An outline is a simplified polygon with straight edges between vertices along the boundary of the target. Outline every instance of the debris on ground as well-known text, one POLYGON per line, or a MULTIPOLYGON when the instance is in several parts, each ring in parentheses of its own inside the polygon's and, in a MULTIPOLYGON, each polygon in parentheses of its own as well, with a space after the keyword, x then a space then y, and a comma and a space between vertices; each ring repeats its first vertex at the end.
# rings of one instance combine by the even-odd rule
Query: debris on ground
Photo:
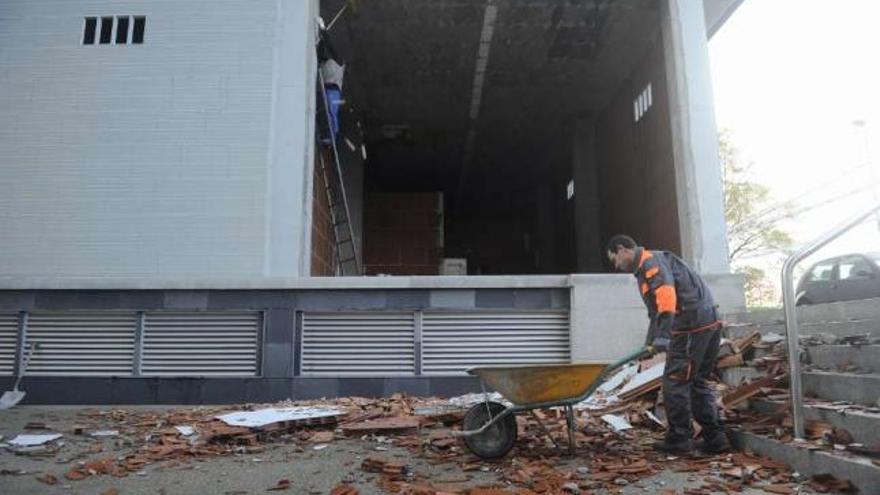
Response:
POLYGON ((249 427, 263 427, 279 423, 292 424, 326 424, 345 414, 342 410, 334 408, 296 407, 289 408, 270 408, 253 411, 235 411, 215 417, 230 426, 249 427))
MULTIPOLYGON (((671 456, 653 451, 651 443, 664 437, 665 417, 660 390, 665 356, 660 356, 622 368, 597 389, 595 394, 575 408, 575 446, 578 452, 590 452, 572 464, 561 448, 569 443, 565 413, 559 409, 540 410, 516 416, 520 438, 506 457, 488 462, 475 457, 452 432, 459 428, 468 408, 487 399, 504 403, 499 394, 470 394, 450 399, 409 397, 403 394, 377 399, 355 397, 302 401, 286 401, 269 405, 243 405, 171 409, 163 412, 116 409, 83 411, 72 430, 79 442, 92 442, 87 451, 57 459, 68 465, 61 474, 30 473, 47 486, 99 476, 116 477, 147 475, 148 469, 181 466, 220 456, 241 456, 248 462, 260 462, 255 455, 275 443, 294 443, 300 451, 322 451, 337 442, 368 441, 371 452, 352 466, 358 477, 364 476, 382 492, 419 495, 586 494, 604 490, 614 493, 632 485, 644 486, 651 477, 668 470, 685 473, 700 485, 685 493, 736 493, 749 486, 770 493, 795 493, 805 485, 818 492, 847 492, 850 482, 826 477, 799 479, 786 466, 745 451, 697 458, 671 456), (434 465, 454 465, 456 474, 433 479, 413 466, 415 457, 434 465), (112 443, 125 449, 124 455, 107 455, 101 445, 112 443), (498 478, 494 485, 475 481, 488 474, 498 478), (400 458, 400 448, 412 457, 400 458), (396 453, 386 452, 393 445, 396 453)), ((726 341, 718 371, 749 367, 762 370, 763 375, 732 386, 719 380, 715 383, 728 425, 788 441, 791 430, 785 385, 787 364, 782 339, 751 334, 726 341), (758 397, 780 404, 778 411, 758 414, 741 406, 758 397)), ((809 444, 816 449, 842 448, 856 453, 872 449, 853 442, 850 433, 823 422, 808 422, 809 444)), ((17 436, 9 446, 60 442, 61 433, 17 436)), ((336 495, 358 495, 350 474, 330 492, 336 495)), ((266 491, 297 491, 290 478, 267 482, 266 491)), ((842 411, 868 406, 814 402, 817 406, 842 411)), ((644 488, 644 492, 667 493, 661 485, 644 488)))
POLYGON ((16 436, 7 443, 14 447, 30 447, 42 445, 59 439, 64 435, 60 434, 22 434, 16 436))
POLYGON ((277 482, 275 486, 268 488, 267 491, 282 491, 287 490, 291 488, 291 483, 289 479, 282 479, 277 482))

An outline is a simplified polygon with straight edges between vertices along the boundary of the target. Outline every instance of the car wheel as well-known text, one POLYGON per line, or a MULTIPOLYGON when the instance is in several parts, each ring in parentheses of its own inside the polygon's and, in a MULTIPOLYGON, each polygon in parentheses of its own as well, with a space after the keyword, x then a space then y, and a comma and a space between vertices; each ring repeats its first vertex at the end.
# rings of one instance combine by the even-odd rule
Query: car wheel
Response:
POLYGON ((796 302, 796 306, 801 306, 814 304, 810 300, 805 297, 800 297, 796 302))

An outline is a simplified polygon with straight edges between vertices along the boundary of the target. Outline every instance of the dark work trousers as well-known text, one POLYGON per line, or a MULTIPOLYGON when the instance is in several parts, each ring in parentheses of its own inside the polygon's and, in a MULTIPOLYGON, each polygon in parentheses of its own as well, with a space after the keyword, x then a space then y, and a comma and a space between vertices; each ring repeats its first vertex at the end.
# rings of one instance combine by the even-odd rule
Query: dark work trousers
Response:
POLYGON ((666 439, 669 443, 685 441, 693 438, 692 417, 702 426, 704 438, 710 439, 722 431, 719 422, 714 393, 709 385, 708 380, 714 368, 718 355, 721 336, 721 327, 688 334, 674 334, 667 351, 667 356, 663 380, 663 392, 666 413, 669 425, 666 439))

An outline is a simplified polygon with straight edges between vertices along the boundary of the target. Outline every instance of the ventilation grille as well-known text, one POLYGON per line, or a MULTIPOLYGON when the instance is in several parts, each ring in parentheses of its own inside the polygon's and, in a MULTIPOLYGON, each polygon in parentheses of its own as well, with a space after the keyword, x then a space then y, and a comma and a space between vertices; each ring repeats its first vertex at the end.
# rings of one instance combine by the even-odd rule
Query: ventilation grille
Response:
POLYGON ((384 313, 359 312, 341 313, 303 313, 302 359, 302 375, 411 375, 415 373, 414 350, 414 313, 384 313))
POLYGON ((18 315, 15 313, 0 313, 0 376, 13 374, 15 361, 18 330, 18 315))
POLYGON ((423 318, 423 374, 461 374, 469 367, 491 365, 563 364, 570 362, 569 320, 567 313, 555 312, 425 312, 423 318))
POLYGON ((96 313, 64 312, 41 313, 37 312, 31 314, 28 320, 26 339, 28 344, 35 343, 39 346, 31 357, 26 373, 32 375, 131 375, 135 344, 136 314, 108 312, 96 313))
POLYGON ((199 376, 254 376, 258 374, 258 352, 261 317, 260 312, 166 312, 156 313, 146 312, 144 324, 141 374, 146 375, 199 376))

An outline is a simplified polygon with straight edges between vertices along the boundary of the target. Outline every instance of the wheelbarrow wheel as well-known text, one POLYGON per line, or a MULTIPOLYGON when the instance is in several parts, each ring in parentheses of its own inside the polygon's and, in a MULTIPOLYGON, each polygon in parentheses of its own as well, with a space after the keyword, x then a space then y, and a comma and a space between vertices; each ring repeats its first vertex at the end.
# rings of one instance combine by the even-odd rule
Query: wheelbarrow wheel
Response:
MULTIPOLYGON (((464 437, 465 445, 477 456, 488 459, 501 457, 508 453, 515 444, 517 437, 517 422, 514 414, 509 414, 480 434, 464 437)), ((466 414, 463 421, 463 430, 478 430, 490 421, 489 410, 493 419, 506 409, 505 405, 495 402, 488 402, 488 411, 486 402, 482 402, 473 406, 466 414)))

